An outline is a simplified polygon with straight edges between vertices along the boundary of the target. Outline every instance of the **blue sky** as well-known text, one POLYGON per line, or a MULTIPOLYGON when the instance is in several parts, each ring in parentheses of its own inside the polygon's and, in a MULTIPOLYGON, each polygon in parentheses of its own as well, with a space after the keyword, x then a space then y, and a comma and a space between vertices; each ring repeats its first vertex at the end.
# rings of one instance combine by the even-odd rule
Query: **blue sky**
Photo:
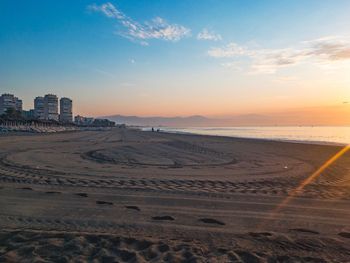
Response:
POLYGON ((14 93, 23 99, 26 108, 31 108, 33 97, 47 93, 54 93, 60 96, 72 97, 75 103, 75 113, 90 115, 126 114, 149 115, 189 115, 193 114, 224 115, 280 110, 299 107, 332 105, 350 99, 350 80, 348 76, 350 55, 349 27, 350 0, 338 0, 235 1, 221 0, 162 0, 156 1, 133 0, 99 1, 65 0, 55 1, 47 0, 19 1, 1 0, 0 6, 0 92, 14 93))

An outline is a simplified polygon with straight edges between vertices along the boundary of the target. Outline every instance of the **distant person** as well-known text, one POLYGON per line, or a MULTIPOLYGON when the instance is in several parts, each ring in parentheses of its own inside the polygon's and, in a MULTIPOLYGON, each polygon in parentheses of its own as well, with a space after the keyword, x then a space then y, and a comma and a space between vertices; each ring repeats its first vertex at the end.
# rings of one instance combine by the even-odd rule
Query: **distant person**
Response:
POLYGON ((154 132, 154 127, 152 127, 152 132, 154 132))

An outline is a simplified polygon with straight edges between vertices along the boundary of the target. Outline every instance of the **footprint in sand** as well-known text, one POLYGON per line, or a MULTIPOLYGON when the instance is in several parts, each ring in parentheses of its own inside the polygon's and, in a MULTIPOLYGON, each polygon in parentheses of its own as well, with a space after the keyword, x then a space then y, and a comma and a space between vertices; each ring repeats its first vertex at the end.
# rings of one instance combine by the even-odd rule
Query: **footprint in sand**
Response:
POLYGON ((113 202, 101 201, 96 201, 96 204, 101 205, 113 205, 113 202))
POLYGON ((224 225, 226 224, 218 220, 209 218, 201 218, 203 219, 199 219, 199 221, 207 224, 213 224, 220 225, 224 225))
POLYGON ((307 229, 300 228, 296 228, 294 229, 289 229, 292 231, 304 233, 315 234, 320 234, 319 232, 307 229))
POLYGON ((249 235, 255 238, 269 237, 273 236, 273 234, 269 232, 249 232, 249 235))
POLYGON ((154 220, 165 221, 171 221, 175 220, 173 217, 169 216, 156 216, 151 218, 154 220))
POLYGON ((88 197, 88 194, 86 193, 75 193, 75 195, 82 197, 88 197))
POLYGON ((338 235, 344 238, 349 238, 350 240, 350 233, 348 232, 342 232, 338 233, 338 235))
POLYGON ((23 190, 27 190, 32 191, 34 190, 30 187, 24 187, 20 188, 17 189, 23 190))
POLYGON ((139 207, 135 206, 125 206, 125 208, 138 211, 142 211, 141 210, 139 207))

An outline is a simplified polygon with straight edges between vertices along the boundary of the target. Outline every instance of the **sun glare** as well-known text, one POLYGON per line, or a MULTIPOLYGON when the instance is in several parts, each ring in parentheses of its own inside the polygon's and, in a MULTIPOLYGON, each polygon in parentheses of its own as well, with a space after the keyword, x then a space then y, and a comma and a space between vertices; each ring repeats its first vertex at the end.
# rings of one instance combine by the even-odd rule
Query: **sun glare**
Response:
MULTIPOLYGON (((293 190, 288 196, 273 209, 268 218, 268 220, 275 219, 279 218, 279 212, 292 201, 292 199, 296 197, 304 188, 320 176, 321 176, 323 172, 333 164, 340 158, 350 150, 350 144, 345 146, 333 156, 329 159, 322 165, 313 173, 308 177, 300 183, 300 185, 293 190)), ((264 219, 264 224, 259 225, 259 228, 267 222, 264 219)))

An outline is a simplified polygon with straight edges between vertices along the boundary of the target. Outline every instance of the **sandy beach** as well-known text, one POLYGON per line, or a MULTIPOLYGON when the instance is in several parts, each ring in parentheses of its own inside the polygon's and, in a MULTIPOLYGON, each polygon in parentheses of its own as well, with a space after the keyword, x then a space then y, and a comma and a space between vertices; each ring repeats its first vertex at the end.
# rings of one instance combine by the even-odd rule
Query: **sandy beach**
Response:
POLYGON ((280 142, 207 136, 144 132, 136 130, 116 128, 108 131, 86 131, 49 134, 0 136, 0 262, 318 262, 350 262, 350 151, 343 156, 303 188, 299 186, 342 148, 338 146, 280 142))

